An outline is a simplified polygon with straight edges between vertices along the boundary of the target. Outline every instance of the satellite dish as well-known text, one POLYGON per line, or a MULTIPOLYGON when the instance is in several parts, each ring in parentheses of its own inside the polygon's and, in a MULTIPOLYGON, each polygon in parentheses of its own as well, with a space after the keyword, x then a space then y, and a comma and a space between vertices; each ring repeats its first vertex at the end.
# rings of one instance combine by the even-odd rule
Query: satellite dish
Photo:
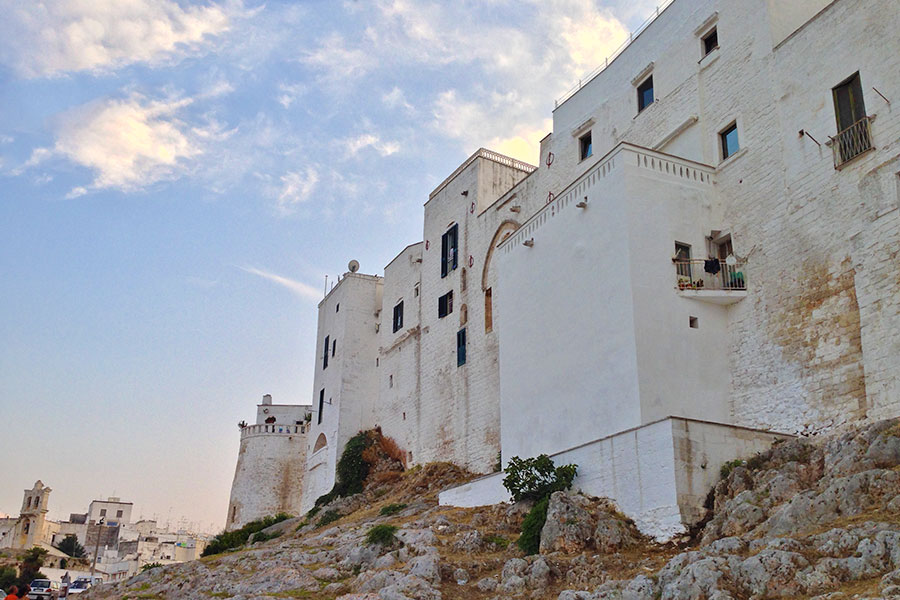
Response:
POLYGON ((348 270, 352 273, 356 273, 359 269, 359 262, 356 260, 351 260, 348 264, 348 270))

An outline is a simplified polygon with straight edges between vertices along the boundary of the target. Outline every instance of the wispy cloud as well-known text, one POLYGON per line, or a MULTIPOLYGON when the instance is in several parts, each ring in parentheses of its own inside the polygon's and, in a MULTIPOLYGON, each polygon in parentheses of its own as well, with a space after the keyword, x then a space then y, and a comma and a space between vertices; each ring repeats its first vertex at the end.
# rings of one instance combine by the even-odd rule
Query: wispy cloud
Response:
POLYGON ((395 141, 382 141, 380 137, 371 133, 367 133, 340 141, 340 146, 346 148, 349 157, 355 156, 361 151, 370 147, 377 151, 381 156, 385 157, 397 153, 400 149, 400 144, 395 141))
POLYGON ((248 266, 238 266, 241 270, 268 280, 287 289, 299 297, 308 300, 317 302, 322 299, 323 294, 322 290, 305 283, 268 271, 248 266))
POLYGON ((278 85, 279 93, 276 100, 286 109, 290 107, 306 90, 306 86, 298 83, 290 84, 282 83, 278 85))
POLYGON ((277 195, 278 209, 284 214, 291 214, 299 204, 305 203, 309 199, 316 188, 319 178, 318 172, 314 167, 310 166, 304 171, 289 172, 280 177, 281 185, 277 195))
POLYGON ((232 17, 244 10, 239 1, 233 0, 227 5, 213 3, 202 6, 183 6, 172 0, 90 0, 59 0, 45 1, 34 0, 27 2, 16 2, 14 9, 4 2, 4 23, 0 29, 0 40, 0 60, 25 77, 47 77, 74 71, 102 71, 137 62, 155 62, 163 59, 177 57, 196 49, 210 37, 220 34, 228 29, 232 17))

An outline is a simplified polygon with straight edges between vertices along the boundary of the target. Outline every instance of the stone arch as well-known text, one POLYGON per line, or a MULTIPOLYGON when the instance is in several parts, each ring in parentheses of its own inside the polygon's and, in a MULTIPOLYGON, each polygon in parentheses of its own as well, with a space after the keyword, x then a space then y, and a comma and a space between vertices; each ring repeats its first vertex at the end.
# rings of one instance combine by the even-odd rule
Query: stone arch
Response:
POLYGON ((507 219, 500 224, 494 234, 488 248, 483 267, 482 280, 481 285, 482 291, 486 291, 488 287, 488 273, 494 251, 501 241, 505 239, 504 234, 510 234, 517 230, 521 225, 514 220, 507 219))
POLYGON ((320 433, 316 440, 313 450, 314 453, 321 449, 327 446, 327 441, 326 437, 324 433, 320 433))

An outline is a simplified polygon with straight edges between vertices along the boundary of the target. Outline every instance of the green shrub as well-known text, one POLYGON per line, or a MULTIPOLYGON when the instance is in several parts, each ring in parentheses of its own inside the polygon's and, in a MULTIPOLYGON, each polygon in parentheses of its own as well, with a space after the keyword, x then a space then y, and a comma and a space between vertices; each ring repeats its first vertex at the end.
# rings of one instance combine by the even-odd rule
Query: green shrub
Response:
POLYGON ((395 534, 397 530, 397 527, 385 524, 381 524, 373 527, 366 533, 366 543, 372 545, 377 544, 383 546, 391 546, 396 540, 395 534))
POLYGON ((336 510, 326 510, 322 515, 316 524, 316 528, 320 528, 333 522, 341 518, 341 514, 336 510))
POLYGON ((510 493, 514 501, 529 500, 538 501, 550 496, 553 492, 566 490, 570 488, 573 480, 577 473, 577 466, 572 464, 555 467, 554 463, 545 453, 534 458, 523 459, 512 457, 504 471, 506 475, 503 480, 503 485, 510 493))
POLYGON ((344 497, 363 492, 364 482, 369 472, 369 465, 363 458, 363 452, 373 443, 366 432, 360 432, 347 442, 336 467, 336 483, 330 492, 318 498, 314 506, 321 507, 340 497, 344 497))
POLYGON ((223 532, 214 537, 204 550, 202 556, 209 556, 227 551, 241 546, 246 544, 250 536, 284 520, 291 518, 291 515, 284 513, 278 513, 277 515, 264 517, 265 518, 249 522, 241 528, 236 530, 223 532))
POLYGON ((321 506, 315 506, 309 510, 306 515, 307 520, 311 519, 317 515, 321 509, 321 506))
MULTIPOLYGON (((153 562, 145 564, 141 567, 141 572, 144 572, 152 569, 159 568, 163 566, 161 563, 157 562, 153 562)), ((148 584, 147 588, 142 588, 144 589, 148 589, 149 585, 148 584)))
POLYGON ((549 502, 549 497, 545 497, 534 505, 523 521, 520 536, 516 542, 517 546, 528 555, 537 554, 540 548, 541 531, 546 520, 547 513, 549 502))
POLYGON ((400 504, 389 504, 381 508, 380 512, 379 514, 383 516, 390 516, 398 513, 407 507, 407 504, 404 503, 400 504))
POLYGON ((487 543, 493 544, 502 549, 506 549, 510 543, 508 539, 502 536, 492 534, 484 537, 484 541, 487 543))
POLYGON ((283 532, 278 531, 270 533, 266 533, 265 531, 261 531, 256 533, 252 536, 252 543, 254 544, 271 540, 277 538, 281 536, 283 532))
POLYGON ((724 463, 720 469, 720 475, 722 479, 727 478, 734 468, 744 465, 744 461, 740 459, 737 459, 724 463))

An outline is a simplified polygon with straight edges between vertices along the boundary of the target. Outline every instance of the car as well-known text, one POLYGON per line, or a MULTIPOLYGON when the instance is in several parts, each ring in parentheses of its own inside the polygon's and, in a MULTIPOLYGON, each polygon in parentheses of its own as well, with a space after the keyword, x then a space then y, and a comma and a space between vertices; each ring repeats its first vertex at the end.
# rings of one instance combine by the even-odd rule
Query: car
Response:
POLYGON ((31 590, 27 597, 32 600, 58 600, 60 596, 60 582, 48 579, 35 579, 30 583, 31 590))
POLYGON ((88 579, 82 578, 77 579, 69 585, 68 592, 69 595, 75 595, 80 594, 85 592, 92 587, 91 581, 88 579))

